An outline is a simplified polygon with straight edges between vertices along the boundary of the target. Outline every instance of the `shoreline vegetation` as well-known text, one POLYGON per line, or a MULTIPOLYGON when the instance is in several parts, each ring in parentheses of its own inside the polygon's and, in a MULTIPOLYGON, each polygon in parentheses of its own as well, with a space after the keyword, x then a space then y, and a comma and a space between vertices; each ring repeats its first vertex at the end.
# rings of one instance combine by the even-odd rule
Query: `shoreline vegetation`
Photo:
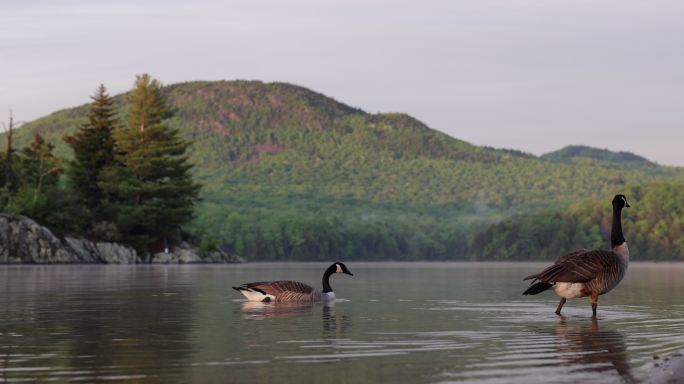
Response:
POLYGON ((113 242, 99 242, 77 237, 66 236, 62 238, 57 237, 48 229, 38 224, 31 219, 20 215, 13 215, 0 213, 0 242, 3 246, 0 250, 0 264, 187 264, 210 263, 241 263, 245 261, 239 256, 227 254, 219 249, 201 251, 187 243, 183 242, 172 249, 149 255, 139 255, 133 247, 124 244, 113 242))
POLYGON ((195 248, 201 255, 216 250, 252 261, 383 261, 544 261, 578 247, 606 248, 609 229, 607 196, 624 192, 636 207, 625 215, 625 231, 634 260, 684 261, 684 168, 662 166, 630 153, 571 146, 540 157, 518 151, 475 146, 434 130, 405 114, 370 114, 309 90, 289 84, 246 81, 193 82, 163 86, 147 75, 140 75, 129 93, 110 97, 102 85, 96 91, 91 104, 54 113, 0 136, 5 143, 0 181, 0 212, 29 217, 61 238, 75 238, 97 243, 118 243, 134 249, 144 263, 166 249, 195 248))
MULTIPOLYGON (((31 217, 58 232, 65 241, 55 238, 49 230, 22 216, 3 216, 7 229, 14 232, 3 243, 12 251, 3 258, 7 262, 103 262, 126 263, 151 262, 164 258, 169 263, 173 259, 169 250, 179 248, 184 242, 181 226, 191 220, 200 188, 192 179, 191 168, 186 151, 191 144, 166 123, 174 114, 161 90, 161 84, 146 74, 137 76, 133 88, 126 96, 127 121, 124 125, 115 115, 113 101, 103 84, 98 87, 88 108, 86 120, 74 133, 61 137, 72 151, 70 161, 54 155, 54 145, 35 132, 31 143, 16 153, 12 141, 12 116, 6 142, 0 196, 0 202, 7 212, 31 217)), ((200 262, 195 252, 188 256, 186 262, 200 262)))

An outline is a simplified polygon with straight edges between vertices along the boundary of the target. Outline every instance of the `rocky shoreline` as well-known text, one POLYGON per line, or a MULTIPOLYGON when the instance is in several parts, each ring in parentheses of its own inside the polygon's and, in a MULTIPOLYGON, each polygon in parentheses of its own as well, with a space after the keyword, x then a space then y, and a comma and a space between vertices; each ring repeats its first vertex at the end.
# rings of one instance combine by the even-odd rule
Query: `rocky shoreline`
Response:
POLYGON ((684 382, 684 349, 662 359, 658 356, 654 356, 655 363, 646 382, 649 384, 675 384, 684 382))
POLYGON ((219 249, 215 250, 203 255, 187 243, 183 243, 172 252, 166 253, 159 253, 141 258, 133 248, 123 244, 107 242, 94 242, 83 238, 67 237, 61 239, 56 236, 48 229, 40 225, 30 218, 23 216, 0 213, 0 264, 141 264, 145 263, 160 264, 232 263, 245 262, 240 256, 228 254, 219 249))

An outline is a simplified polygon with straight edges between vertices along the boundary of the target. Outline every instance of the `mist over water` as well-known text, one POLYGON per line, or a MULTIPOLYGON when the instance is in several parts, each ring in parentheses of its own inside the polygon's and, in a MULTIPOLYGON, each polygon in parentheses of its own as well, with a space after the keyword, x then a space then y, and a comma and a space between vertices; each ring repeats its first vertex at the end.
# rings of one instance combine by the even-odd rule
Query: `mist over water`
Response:
POLYGON ((684 348, 684 264, 632 264, 624 281, 613 291, 599 299, 598 320, 592 320, 589 299, 572 300, 563 308, 564 317, 554 315, 557 299, 550 291, 530 298, 520 294, 528 285, 520 280, 544 264, 522 263, 346 263, 355 276, 337 275, 330 280, 339 300, 331 305, 271 304, 246 302, 230 286, 249 281, 292 278, 319 287, 325 263, 291 263, 200 266, 5 266, 0 269, 0 382, 45 381, 100 381, 185 383, 235 382, 239 383, 306 382, 355 383, 391 382, 424 383, 472 382, 476 383, 549 382, 633 383, 644 380, 655 361, 653 355, 664 356, 684 348))

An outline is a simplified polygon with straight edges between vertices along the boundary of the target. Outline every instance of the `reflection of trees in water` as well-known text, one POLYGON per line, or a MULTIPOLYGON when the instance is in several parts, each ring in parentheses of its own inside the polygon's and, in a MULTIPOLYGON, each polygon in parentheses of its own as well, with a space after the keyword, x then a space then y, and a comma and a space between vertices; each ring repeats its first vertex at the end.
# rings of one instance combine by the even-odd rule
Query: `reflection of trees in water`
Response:
POLYGON ((563 316, 555 328, 555 333, 559 338, 558 348, 561 364, 571 366, 580 366, 579 371, 603 372, 616 371, 626 383, 636 383, 637 381, 632 374, 627 358, 625 338, 623 334, 615 330, 600 330, 597 318, 592 318, 591 326, 569 323, 563 316))
POLYGON ((77 334, 80 341, 72 344, 68 353, 72 360, 70 365, 79 366, 79 356, 93 356, 92 364, 97 367, 118 366, 129 366, 133 370, 144 370, 130 373, 157 374, 158 367, 172 367, 190 354, 192 345, 188 340, 188 333, 192 328, 192 303, 190 298, 176 294, 168 295, 158 291, 117 291, 117 296, 131 298, 115 300, 112 304, 96 300, 83 303, 88 308, 82 314, 67 320, 72 329, 71 333, 77 334), (147 372, 145 367, 156 367, 147 372))
MULTIPOLYGON (((178 291, 171 294, 164 292, 165 283, 153 280, 170 278, 164 273, 144 272, 139 276, 134 272, 109 268, 75 268, 67 271, 54 267, 49 271, 38 268, 23 270, 20 278, 13 278, 14 295, 4 297, 0 317, 0 342, 8 360, 4 363, 7 368, 52 367, 56 370, 73 371, 74 376, 93 381, 97 376, 114 375, 159 375, 159 368, 176 366, 192 352, 188 335, 193 326, 191 297, 178 291), (133 281, 121 282, 122 277, 144 279, 144 283, 133 281), (11 337, 11 333, 21 334, 21 337, 11 337), (12 356, 23 356, 18 359, 12 356)), ((11 371, 5 378, 34 378, 38 380, 51 377, 51 370, 11 371)), ((65 382, 71 376, 63 376, 65 382)))
POLYGON ((7 374, 8 373, 7 368, 9 368, 8 360, 12 354, 11 345, 7 345, 4 341, 0 341, 0 355, 2 355, 2 362, 3 360, 2 369, 2 374, 1 378, 3 383, 9 382, 7 374))

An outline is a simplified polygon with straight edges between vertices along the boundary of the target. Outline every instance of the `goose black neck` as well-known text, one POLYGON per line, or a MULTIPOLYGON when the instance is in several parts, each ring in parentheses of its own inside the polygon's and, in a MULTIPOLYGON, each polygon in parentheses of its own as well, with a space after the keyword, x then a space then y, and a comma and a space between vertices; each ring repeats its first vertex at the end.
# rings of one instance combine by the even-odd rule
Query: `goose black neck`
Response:
POLYGON ((617 246, 623 244, 625 241, 623 234, 621 223, 621 215, 622 207, 613 206, 613 217, 611 235, 611 246, 617 246))
POLYGON ((323 289, 323 293, 328 293, 333 291, 329 283, 329 279, 332 274, 336 272, 337 269, 335 264, 334 264, 328 268, 325 272, 322 279, 323 289))

